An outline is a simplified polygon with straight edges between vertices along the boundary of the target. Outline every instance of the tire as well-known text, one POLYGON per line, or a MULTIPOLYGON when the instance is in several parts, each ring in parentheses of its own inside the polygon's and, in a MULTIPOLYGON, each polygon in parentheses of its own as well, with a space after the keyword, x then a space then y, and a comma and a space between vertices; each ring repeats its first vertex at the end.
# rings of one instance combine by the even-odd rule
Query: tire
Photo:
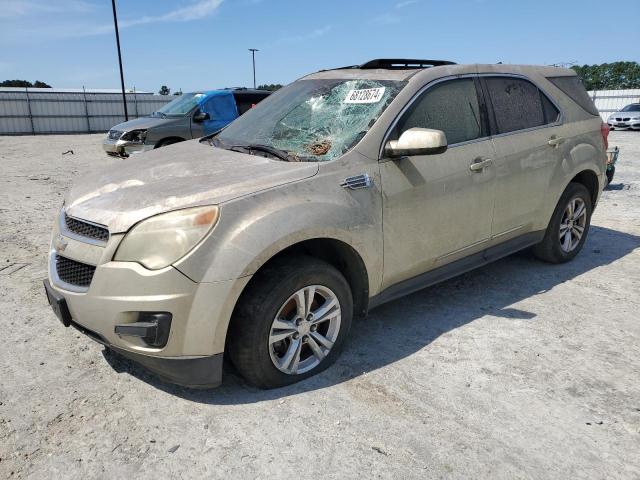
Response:
POLYGON ((612 165, 611 167, 606 170, 607 186, 612 183, 615 173, 615 165, 612 165))
POLYGON ((181 142, 183 140, 176 138, 168 138, 163 140, 162 140, 156 144, 155 149, 159 148, 173 144, 181 142))
POLYGON ((230 360, 242 376, 250 383, 261 388, 276 388, 298 382, 322 371, 331 365, 339 355, 350 328, 353 315, 353 302, 350 286, 341 273, 328 263, 312 257, 298 256, 278 260, 257 273, 248 289, 241 295, 232 318, 227 339, 227 350, 230 360), (311 312, 323 314, 323 308, 328 308, 333 301, 337 303, 328 310, 330 314, 321 316, 326 320, 302 318, 300 314, 308 306, 307 295, 312 297, 311 312), (333 340, 330 347, 321 340, 333 340), (276 316, 279 320, 276 326, 276 316))
POLYGON ((584 185, 577 183, 570 183, 563 193, 555 209, 542 241, 533 247, 533 253, 537 258, 550 263, 563 263, 571 260, 579 253, 583 246, 588 234, 593 206, 590 193, 584 185), (570 221, 570 204, 574 207, 574 218, 570 221), (561 224, 563 227, 564 235, 561 235, 561 224), (583 232, 577 237, 581 227, 583 232), (584 209, 583 214, 581 209, 582 205, 584 209), (567 243, 567 235, 570 235, 567 243))

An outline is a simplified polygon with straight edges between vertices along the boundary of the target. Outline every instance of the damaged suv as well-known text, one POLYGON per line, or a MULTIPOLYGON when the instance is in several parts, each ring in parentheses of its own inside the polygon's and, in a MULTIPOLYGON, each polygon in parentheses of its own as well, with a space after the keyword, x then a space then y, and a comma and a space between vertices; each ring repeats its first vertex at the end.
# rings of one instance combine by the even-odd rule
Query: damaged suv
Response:
POLYGON ((212 387, 221 383, 223 353, 249 382, 266 389, 293 383, 322 371, 338 357, 354 317, 364 317, 371 308, 528 247, 542 260, 554 263, 569 261, 582 249, 604 180, 608 131, 572 70, 547 67, 502 65, 458 65, 445 61, 380 59, 357 66, 316 72, 282 88, 215 135, 152 151, 138 160, 87 177, 68 192, 53 231, 46 291, 52 308, 65 326, 73 326, 104 345, 138 361, 168 381, 191 387, 212 387))

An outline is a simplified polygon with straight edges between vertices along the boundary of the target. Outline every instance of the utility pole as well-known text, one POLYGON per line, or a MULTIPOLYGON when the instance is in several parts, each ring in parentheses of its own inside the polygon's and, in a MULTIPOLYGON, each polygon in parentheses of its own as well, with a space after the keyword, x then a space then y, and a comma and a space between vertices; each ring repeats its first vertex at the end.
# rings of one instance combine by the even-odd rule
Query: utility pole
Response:
POLYGON ((252 53, 253 75, 253 84, 254 90, 256 87, 256 83, 255 64, 255 52, 259 51, 260 50, 253 48, 249 48, 251 49, 247 49, 252 53))
POLYGON ((126 98, 123 70, 122 64, 120 44, 118 27, 116 9, 115 0, 112 0, 112 5, 116 39, 118 56, 121 85, 123 104, 124 111, 125 117, 125 121, 128 121, 128 114, 126 98))

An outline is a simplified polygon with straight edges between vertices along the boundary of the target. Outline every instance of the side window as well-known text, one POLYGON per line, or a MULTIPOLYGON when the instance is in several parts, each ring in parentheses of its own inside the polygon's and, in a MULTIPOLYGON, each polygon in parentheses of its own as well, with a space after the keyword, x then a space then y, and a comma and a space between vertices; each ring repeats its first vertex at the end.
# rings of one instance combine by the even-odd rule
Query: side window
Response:
POLYGON ((215 106, 217 99, 215 96, 210 98, 203 103, 200 108, 201 111, 207 113, 211 116, 211 119, 213 119, 215 114, 215 106))
POLYGON ((399 121, 396 130, 397 139, 402 132, 414 127, 435 129, 443 131, 450 145, 476 139, 482 136, 480 109, 475 86, 473 79, 460 79, 448 81, 438 84, 424 92, 412 105, 399 121))
POLYGON ((533 84, 526 80, 509 77, 490 77, 485 80, 493 107, 496 125, 498 133, 507 133, 545 125, 554 122, 558 119, 559 112, 549 99, 533 84))
POLYGON ((226 121, 231 121, 237 117, 237 109, 233 95, 214 95, 203 104, 201 108, 203 111, 210 114, 211 120, 226 121))
POLYGON ((595 106, 593 101, 589 96, 585 88, 580 80, 577 76, 563 76, 561 77, 548 77, 547 79, 579 105, 586 111, 592 115, 597 116, 599 115, 599 111, 595 106))

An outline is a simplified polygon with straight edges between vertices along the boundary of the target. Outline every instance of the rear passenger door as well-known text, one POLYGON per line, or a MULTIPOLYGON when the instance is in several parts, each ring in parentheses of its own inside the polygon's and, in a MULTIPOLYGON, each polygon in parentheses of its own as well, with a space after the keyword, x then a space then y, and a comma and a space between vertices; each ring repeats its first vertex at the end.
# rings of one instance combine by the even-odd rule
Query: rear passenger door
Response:
POLYGON ((430 86, 409 105, 392 130, 389 139, 397 139, 404 131, 415 127, 442 130, 448 139, 448 149, 441 154, 404 157, 393 160, 382 158, 381 173, 383 196, 384 271, 383 288, 482 250, 490 237, 493 206, 493 183, 495 177, 491 162, 495 154, 489 136, 484 106, 476 77, 471 76, 441 81, 430 86))
POLYGON ((497 243, 534 230, 534 225, 540 222, 547 192, 556 166, 562 159, 563 150, 559 144, 564 140, 557 135, 561 117, 559 110, 546 94, 530 81, 524 77, 492 75, 480 76, 487 101, 490 105, 489 114, 493 136, 492 140, 496 155, 494 167, 496 176, 495 187, 495 203, 492 228, 492 238, 497 243))

